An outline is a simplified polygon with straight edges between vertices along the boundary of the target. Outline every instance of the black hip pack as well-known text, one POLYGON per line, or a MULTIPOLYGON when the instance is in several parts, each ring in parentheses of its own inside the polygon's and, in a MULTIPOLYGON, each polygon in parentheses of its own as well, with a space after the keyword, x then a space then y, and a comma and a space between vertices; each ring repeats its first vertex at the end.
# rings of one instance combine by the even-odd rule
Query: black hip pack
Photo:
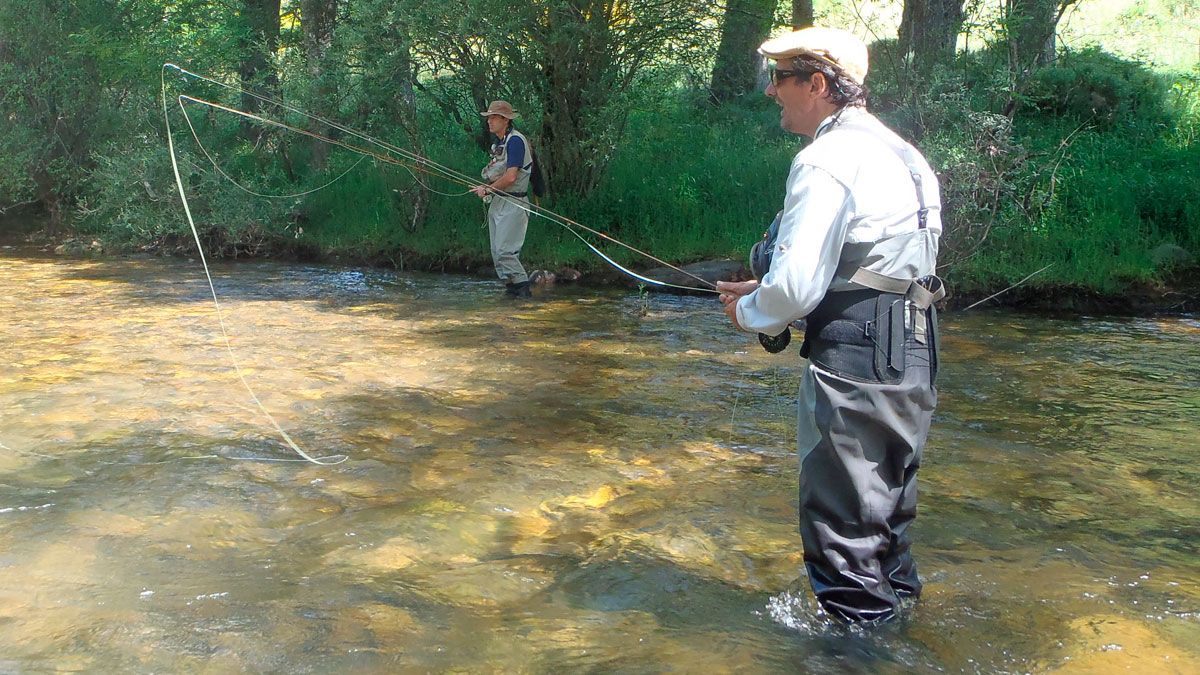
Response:
POLYGON ((828 293, 818 306, 806 319, 805 339, 800 351, 800 355, 822 369, 843 378, 870 383, 897 384, 903 379, 909 356, 927 353, 932 379, 937 373, 937 332, 936 309, 932 306, 925 310, 913 308, 902 294, 863 289, 828 293), (913 327, 917 321, 926 322, 923 333, 927 338, 922 345, 913 327))

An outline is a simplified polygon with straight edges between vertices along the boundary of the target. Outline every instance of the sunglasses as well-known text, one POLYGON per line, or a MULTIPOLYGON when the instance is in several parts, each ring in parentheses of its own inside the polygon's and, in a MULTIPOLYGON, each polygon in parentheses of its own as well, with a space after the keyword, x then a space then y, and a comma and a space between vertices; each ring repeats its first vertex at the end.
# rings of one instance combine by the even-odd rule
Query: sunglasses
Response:
POLYGON ((771 85, 778 87, 781 82, 790 77, 794 77, 801 78, 810 76, 812 73, 811 71, 791 69, 790 70, 771 68, 769 72, 771 85))

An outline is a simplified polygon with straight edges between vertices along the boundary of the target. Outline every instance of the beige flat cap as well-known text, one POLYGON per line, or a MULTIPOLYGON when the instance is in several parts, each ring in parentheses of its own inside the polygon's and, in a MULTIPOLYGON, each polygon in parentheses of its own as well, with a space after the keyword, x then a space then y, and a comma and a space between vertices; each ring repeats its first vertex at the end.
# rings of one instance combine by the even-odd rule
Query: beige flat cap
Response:
POLYGON ((498 115, 506 118, 512 120, 519 116, 510 103, 502 100, 492 101, 487 110, 478 114, 485 117, 492 115, 498 115))
POLYGON ((860 85, 863 84, 868 70, 868 53, 866 45, 857 37, 849 32, 837 29, 811 27, 788 33, 782 36, 768 40, 761 45, 758 51, 763 55, 774 60, 780 60, 802 55, 814 56, 835 66, 860 85))

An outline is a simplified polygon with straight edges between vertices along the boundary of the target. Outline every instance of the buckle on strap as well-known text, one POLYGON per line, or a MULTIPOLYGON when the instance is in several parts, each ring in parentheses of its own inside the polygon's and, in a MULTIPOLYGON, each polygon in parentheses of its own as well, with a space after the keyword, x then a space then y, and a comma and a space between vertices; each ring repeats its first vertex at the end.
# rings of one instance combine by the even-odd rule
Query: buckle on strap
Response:
POLYGON ((936 302, 946 296, 946 290, 944 284, 940 278, 935 275, 928 275, 919 279, 902 279, 888 276, 860 267, 851 277, 849 281, 864 287, 884 292, 904 295, 908 301, 922 311, 927 309, 936 302))
POLYGON ((912 281, 910 287, 906 293, 906 298, 922 311, 929 309, 933 304, 946 296, 946 289, 942 280, 937 275, 928 275, 919 279, 912 281))

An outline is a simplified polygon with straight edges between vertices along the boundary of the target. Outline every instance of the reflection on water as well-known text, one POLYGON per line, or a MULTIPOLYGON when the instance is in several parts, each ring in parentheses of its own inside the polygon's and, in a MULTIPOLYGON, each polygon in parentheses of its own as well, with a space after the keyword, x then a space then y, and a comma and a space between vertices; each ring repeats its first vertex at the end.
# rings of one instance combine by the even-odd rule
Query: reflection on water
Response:
POLYGON ((262 459, 292 459, 233 375, 200 271, 185 261, 63 261, 0 257, 0 670, 462 670, 660 669, 836 672, 1200 670, 1199 500, 1200 322, 1193 320, 1059 320, 974 311, 945 320, 941 408, 928 447, 915 540, 928 593, 904 621, 869 634, 833 626, 815 610, 805 588, 795 516, 794 396, 800 365, 794 350, 773 358, 727 329, 712 300, 653 297, 646 313, 635 295, 561 287, 525 304, 505 302, 492 281, 275 264, 237 264, 216 270, 235 351, 268 411, 312 454, 347 453, 351 460, 332 468, 262 459))

